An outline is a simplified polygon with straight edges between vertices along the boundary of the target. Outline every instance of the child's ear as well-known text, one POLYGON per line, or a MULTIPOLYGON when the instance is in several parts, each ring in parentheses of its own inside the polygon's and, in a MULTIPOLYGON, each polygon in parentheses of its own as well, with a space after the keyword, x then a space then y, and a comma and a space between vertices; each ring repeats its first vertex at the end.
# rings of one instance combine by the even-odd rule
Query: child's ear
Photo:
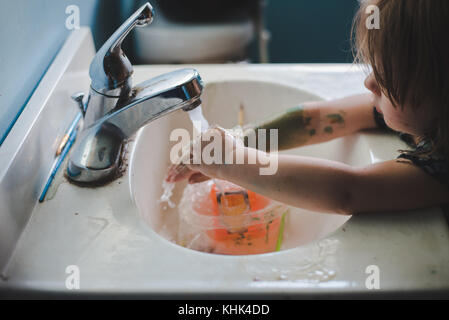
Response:
POLYGON ((376 95, 379 96, 381 95, 381 91, 377 82, 375 78, 374 73, 371 73, 365 80, 364 84, 366 88, 372 92, 376 95))

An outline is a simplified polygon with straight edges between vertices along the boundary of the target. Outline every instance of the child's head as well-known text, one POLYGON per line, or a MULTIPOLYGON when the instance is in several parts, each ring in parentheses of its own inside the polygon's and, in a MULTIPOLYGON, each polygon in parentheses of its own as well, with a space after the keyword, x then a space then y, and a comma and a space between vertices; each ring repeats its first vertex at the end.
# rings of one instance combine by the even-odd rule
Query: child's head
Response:
POLYGON ((376 106, 384 115, 385 120, 390 127, 399 131, 430 139, 434 143, 435 149, 449 154, 449 0, 370 0, 363 2, 354 24, 355 28, 357 55, 361 61, 371 65, 373 71, 364 84, 373 92, 376 106), (376 5, 379 10, 380 29, 369 29, 366 24, 373 12, 365 9, 370 5, 376 5))

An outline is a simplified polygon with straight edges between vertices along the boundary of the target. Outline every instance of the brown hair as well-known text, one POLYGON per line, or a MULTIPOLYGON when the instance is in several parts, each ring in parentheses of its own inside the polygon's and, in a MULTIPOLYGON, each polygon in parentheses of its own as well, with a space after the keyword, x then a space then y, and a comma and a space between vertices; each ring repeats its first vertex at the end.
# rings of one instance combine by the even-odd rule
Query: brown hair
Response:
POLYGON ((434 125, 424 138, 429 139, 433 146, 432 152, 441 152, 445 157, 449 156, 449 0, 376 0, 378 1, 363 1, 353 24, 353 31, 356 53, 356 61, 360 61, 371 65, 376 80, 384 93, 390 100, 394 106, 419 108, 424 106, 433 108, 437 113, 434 125), (366 12, 366 7, 372 3, 379 8, 380 29, 368 29, 365 24, 369 16, 366 12))

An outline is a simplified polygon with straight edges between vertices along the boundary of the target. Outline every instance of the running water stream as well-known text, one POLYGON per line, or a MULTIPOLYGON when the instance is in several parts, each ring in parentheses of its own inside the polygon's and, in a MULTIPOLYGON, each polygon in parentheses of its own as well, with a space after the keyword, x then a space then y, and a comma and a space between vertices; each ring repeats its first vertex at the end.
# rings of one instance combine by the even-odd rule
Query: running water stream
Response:
POLYGON ((202 106, 201 105, 196 108, 188 112, 191 121, 198 134, 206 131, 208 130, 210 126, 208 122, 204 117, 202 110, 202 106))
MULTIPOLYGON (((205 118, 202 111, 202 107, 201 105, 196 108, 188 112, 191 121, 196 132, 193 133, 195 137, 208 130, 210 126, 208 122, 205 118)), ((170 208, 174 208, 176 206, 171 200, 171 199, 175 185, 174 183, 167 182, 165 178, 162 184, 163 193, 158 203, 167 203, 170 208)), ((164 207, 164 211, 168 208, 164 207)))

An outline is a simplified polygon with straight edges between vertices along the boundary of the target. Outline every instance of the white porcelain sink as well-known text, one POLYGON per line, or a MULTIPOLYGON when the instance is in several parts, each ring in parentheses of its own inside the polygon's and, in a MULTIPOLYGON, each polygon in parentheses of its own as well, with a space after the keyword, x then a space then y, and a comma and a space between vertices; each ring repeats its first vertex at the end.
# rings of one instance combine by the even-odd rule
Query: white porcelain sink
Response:
MULTIPOLYGON (((169 163, 170 147, 178 142, 169 142, 169 136, 171 131, 178 128, 186 128, 192 132, 192 125, 186 113, 180 112, 154 122, 142 130, 138 135, 130 162, 130 184, 135 202, 142 216, 150 228, 169 241, 176 242, 178 226, 178 208, 167 208, 166 204, 158 202, 162 193, 161 185, 169 163)), ((263 120, 292 106, 296 106, 305 101, 316 100, 321 98, 307 92, 291 87, 274 83, 258 81, 241 81, 232 81, 216 82, 207 84, 203 96, 203 113, 211 124, 217 124, 225 128, 231 128, 237 125, 238 114, 240 106, 244 106, 245 122, 252 123, 263 120)), ((291 208, 287 216, 284 235, 283 250, 303 245, 326 236, 333 232, 345 223, 350 217, 333 214, 319 214, 296 208, 291 208)), ((295 149, 287 153, 330 159, 353 165, 369 164, 371 160, 368 146, 356 137, 335 140, 328 143, 295 149)), ((181 183, 176 186, 173 198, 174 202, 178 205, 186 183, 181 183)))

